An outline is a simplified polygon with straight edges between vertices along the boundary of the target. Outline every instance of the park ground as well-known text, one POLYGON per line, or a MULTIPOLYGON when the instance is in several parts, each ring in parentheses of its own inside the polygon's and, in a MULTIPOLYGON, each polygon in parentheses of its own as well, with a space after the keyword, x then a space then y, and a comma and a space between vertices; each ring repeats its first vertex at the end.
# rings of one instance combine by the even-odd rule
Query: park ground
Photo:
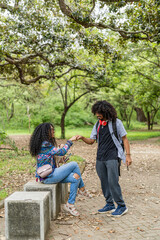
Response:
MULTIPOLYGON (((86 166, 85 171, 82 176, 87 188, 92 195, 92 199, 81 197, 77 197, 76 203, 76 207, 80 213, 80 217, 75 217, 63 212, 60 213, 56 221, 52 221, 49 233, 47 235, 46 240, 108 240, 112 239, 117 240, 139 239, 160 240, 160 216, 159 212, 160 206, 160 143, 158 138, 150 139, 150 140, 131 142, 131 150, 133 163, 127 172, 126 166, 122 163, 121 170, 120 184, 122 189, 124 199, 129 210, 127 214, 119 218, 114 218, 107 214, 97 214, 98 209, 104 206, 105 202, 102 194, 99 180, 96 173, 95 166, 96 153, 97 145, 88 145, 82 142, 75 142, 70 151, 72 153, 80 156, 86 159, 86 166)), ((24 147, 28 145, 29 136, 24 136, 13 136, 14 139, 20 147, 24 147)), ((4 210, 3 207, 0 211, 0 240, 4 240, 4 210)), ((64 140, 58 140, 58 142, 64 143, 64 140)))

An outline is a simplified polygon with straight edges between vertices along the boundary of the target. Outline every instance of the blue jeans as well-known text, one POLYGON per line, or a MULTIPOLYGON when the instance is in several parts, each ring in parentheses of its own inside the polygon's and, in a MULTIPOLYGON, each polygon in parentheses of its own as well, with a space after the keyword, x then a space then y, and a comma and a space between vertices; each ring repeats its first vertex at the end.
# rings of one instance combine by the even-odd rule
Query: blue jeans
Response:
POLYGON ((71 162, 63 165, 58 168, 55 169, 52 175, 44 180, 43 181, 44 184, 61 183, 71 183, 70 188, 70 193, 68 201, 68 203, 73 204, 75 203, 75 201, 77 193, 78 188, 80 188, 84 187, 84 184, 82 179, 81 176, 80 170, 78 164, 75 162, 71 162), (73 176, 76 172, 80 177, 81 178, 77 179, 73 176))
POLYGON ((119 184, 119 180, 118 165, 118 160, 108 160, 106 161, 97 161, 96 163, 96 167, 97 173, 100 179, 101 183, 102 191, 107 203, 110 204, 114 204, 114 201, 118 204, 116 205, 125 206, 121 191, 121 188, 119 184))

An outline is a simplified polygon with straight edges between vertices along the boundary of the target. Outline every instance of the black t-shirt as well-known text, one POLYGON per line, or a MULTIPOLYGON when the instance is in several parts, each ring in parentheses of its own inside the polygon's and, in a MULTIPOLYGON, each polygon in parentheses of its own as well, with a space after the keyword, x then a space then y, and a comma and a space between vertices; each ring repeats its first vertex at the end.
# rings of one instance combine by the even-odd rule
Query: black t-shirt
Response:
POLYGON ((97 160, 100 161, 104 161, 109 160, 118 159, 118 151, 113 141, 109 131, 108 124, 106 126, 102 126, 101 124, 99 131, 99 140, 97 154, 97 160))

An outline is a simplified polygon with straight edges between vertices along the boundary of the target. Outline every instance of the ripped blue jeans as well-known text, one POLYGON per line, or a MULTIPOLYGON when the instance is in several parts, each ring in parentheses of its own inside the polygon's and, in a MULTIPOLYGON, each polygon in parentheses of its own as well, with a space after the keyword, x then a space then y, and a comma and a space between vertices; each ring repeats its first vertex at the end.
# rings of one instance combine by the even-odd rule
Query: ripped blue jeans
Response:
POLYGON ((77 163, 75 162, 71 162, 63 165, 58 168, 55 169, 52 175, 44 180, 43 181, 44 184, 61 183, 71 183, 70 188, 70 193, 68 201, 68 203, 73 204, 75 203, 75 201, 77 193, 78 188, 80 188, 84 187, 84 183, 81 177, 81 175, 79 167, 77 163), (76 172, 80 177, 81 178, 77 179, 73 176, 76 172))

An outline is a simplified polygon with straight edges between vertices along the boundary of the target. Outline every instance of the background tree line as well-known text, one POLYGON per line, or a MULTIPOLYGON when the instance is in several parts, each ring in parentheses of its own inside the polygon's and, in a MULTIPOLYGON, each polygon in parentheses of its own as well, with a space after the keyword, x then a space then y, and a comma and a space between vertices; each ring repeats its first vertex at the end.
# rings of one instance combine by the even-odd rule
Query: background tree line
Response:
POLYGON ((156 0, 138 1, 82 1, 67 1, 61 0, 57 1, 45 0, 38 1, 4 0, 0 5, 0 90, 1 126, 5 129, 9 125, 31 127, 45 121, 51 121, 61 126, 61 136, 65 138, 65 125, 82 126, 95 121, 90 113, 91 104, 96 100, 105 98, 113 103, 118 110, 119 116, 126 124, 129 129, 131 121, 137 112, 137 120, 146 121, 149 129, 153 129, 153 125, 159 118, 160 87, 159 83, 160 71, 160 51, 159 47, 160 37, 160 14, 159 9, 160 1, 156 0), (17 110, 21 117, 17 118, 17 110), (15 118, 19 119, 16 125, 15 118))

